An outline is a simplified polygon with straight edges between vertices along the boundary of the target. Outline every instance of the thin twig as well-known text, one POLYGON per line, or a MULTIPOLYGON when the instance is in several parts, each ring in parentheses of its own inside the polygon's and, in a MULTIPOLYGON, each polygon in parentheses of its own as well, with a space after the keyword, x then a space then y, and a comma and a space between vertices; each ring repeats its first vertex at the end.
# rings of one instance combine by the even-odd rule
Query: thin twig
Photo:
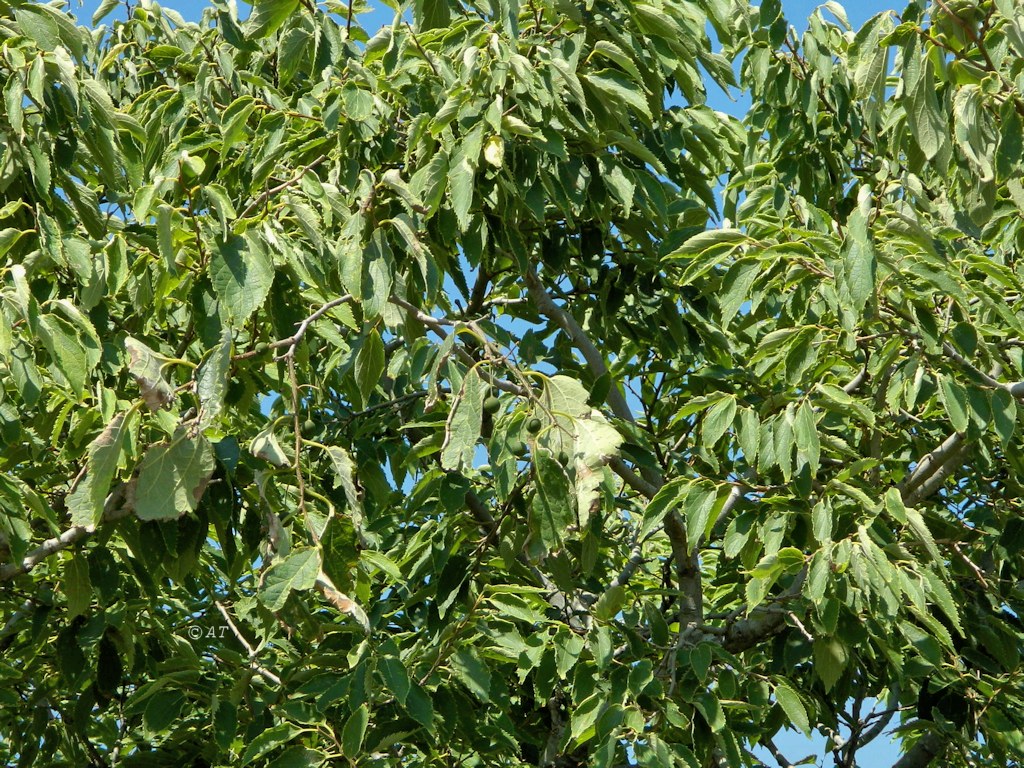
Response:
POLYGON ((242 211, 238 218, 244 219, 264 205, 272 196, 290 187, 299 182, 306 173, 314 169, 327 159, 327 155, 321 155, 310 163, 299 170, 294 176, 278 185, 265 191, 260 195, 242 211))

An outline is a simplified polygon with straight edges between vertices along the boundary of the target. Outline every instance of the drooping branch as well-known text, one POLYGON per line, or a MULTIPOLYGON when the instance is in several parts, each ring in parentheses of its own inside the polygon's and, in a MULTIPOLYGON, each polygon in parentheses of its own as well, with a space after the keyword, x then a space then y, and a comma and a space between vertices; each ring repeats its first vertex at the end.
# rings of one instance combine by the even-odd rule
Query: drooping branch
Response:
POLYGON ((0 583, 10 580, 21 574, 29 572, 46 558, 83 540, 95 533, 100 525, 121 519, 131 514, 133 510, 127 499, 127 483, 117 486, 107 498, 100 523, 86 526, 74 526, 66 530, 56 537, 47 540, 26 554, 20 562, 3 564, 0 568, 0 583))

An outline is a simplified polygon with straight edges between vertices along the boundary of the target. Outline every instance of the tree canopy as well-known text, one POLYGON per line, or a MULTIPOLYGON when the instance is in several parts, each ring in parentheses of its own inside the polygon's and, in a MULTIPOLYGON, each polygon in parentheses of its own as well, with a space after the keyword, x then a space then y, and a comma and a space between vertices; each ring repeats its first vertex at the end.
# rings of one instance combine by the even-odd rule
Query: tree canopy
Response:
POLYGON ((0 0, 0 763, 19 766, 755 766, 784 728, 827 736, 830 762, 854 768, 859 748, 879 737, 903 742, 899 766, 1019 764, 1024 756, 1022 438, 1017 410, 1024 393, 1024 185, 1024 9, 1012 0, 914 2, 852 31, 837 3, 825 3, 798 34, 776 0, 490 0, 387 2, 395 20, 374 33, 362 1, 258 0, 249 17, 216 0, 195 24, 152 2, 102 4, 88 29, 55 4, 0 0), (742 121, 707 107, 707 90, 742 88, 753 102, 742 121))

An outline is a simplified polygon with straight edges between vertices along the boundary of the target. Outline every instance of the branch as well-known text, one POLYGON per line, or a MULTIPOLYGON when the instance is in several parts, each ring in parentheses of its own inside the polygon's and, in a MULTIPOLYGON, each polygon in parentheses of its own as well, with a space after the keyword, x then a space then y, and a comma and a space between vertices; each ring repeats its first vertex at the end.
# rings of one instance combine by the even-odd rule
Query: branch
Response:
POLYGON ((639 493, 649 499, 654 497, 659 489, 661 484, 651 483, 637 475, 633 471, 624 461, 621 457, 613 456, 608 460, 608 466, 618 475, 631 487, 639 493))
POLYGON ((329 301, 309 316, 300 322, 295 333, 289 337, 270 344, 271 348, 289 347, 279 358, 293 357, 296 346, 300 342, 310 325, 333 308, 351 301, 353 297, 349 293, 329 301))
POLYGON ((281 679, 273 673, 263 667, 256 662, 257 651, 247 640, 233 621, 225 606, 219 601, 215 601, 215 605, 222 615, 233 634, 246 650, 248 654, 251 668, 262 675, 269 681, 279 685, 283 684, 281 679))
MULTIPOLYGON (((703 598, 698 547, 690 547, 684 525, 678 513, 673 510, 665 517, 665 529, 671 544, 682 598, 680 608, 680 639, 702 623, 703 598)), ((584 357, 592 375, 596 378, 608 372, 603 356, 596 346, 569 311, 558 305, 546 290, 532 268, 525 270, 525 281, 530 295, 540 312, 561 328, 584 357)), ((608 389, 607 402, 614 415, 626 422, 635 423, 635 419, 619 388, 613 385, 608 389)), ((664 482, 657 472, 643 467, 641 471, 645 496, 652 497, 662 486, 664 482)), ((636 476, 626 468, 621 459, 613 459, 609 464, 629 485, 639 489, 636 476)))
POLYGON ((941 738, 932 732, 928 732, 922 736, 910 750, 906 753, 894 764, 892 768, 925 768, 944 752, 946 744, 941 738))
MULTIPOLYGON (((573 343, 582 354, 594 376, 599 377, 607 372, 607 367, 600 352, 571 314, 563 308, 558 306, 547 292, 532 269, 525 271, 525 280, 531 297, 541 313, 545 315, 565 331, 573 343)), ((634 422, 633 415, 619 389, 613 385, 608 392, 607 401, 614 415, 625 421, 634 422)))
POLYGON ((318 166, 327 159, 327 155, 321 155, 310 163, 302 168, 291 178, 274 187, 267 190, 259 196, 242 211, 238 218, 244 219, 267 202, 272 196, 292 186, 301 180, 304 175, 318 166))
MULTIPOLYGON (((97 523, 86 526, 74 526, 66 530, 58 536, 45 541, 39 546, 27 553, 21 562, 0 565, 0 583, 10 580, 21 574, 30 572, 43 560, 53 554, 69 547, 95 533, 99 526, 97 523)), ((128 484, 121 484, 107 498, 100 524, 116 521, 130 515, 134 508, 126 500, 128 484)))
POLYGON ((770 737, 765 737, 760 740, 761 745, 765 747, 772 755, 779 764, 780 768, 793 768, 793 763, 786 758, 781 752, 770 737))
MULTIPOLYGON (((390 302, 403 309, 423 325, 429 328, 443 340, 449 337, 445 327, 453 327, 457 330, 464 327, 469 327, 465 324, 446 319, 436 318, 424 312, 409 302, 397 296, 392 295, 389 299, 390 302)), ((489 374, 486 370, 481 370, 481 375, 490 385, 500 390, 522 397, 527 397, 531 394, 528 388, 500 379, 489 374)), ((466 365, 473 367, 478 363, 463 347, 455 347, 454 351, 466 365)))
MULTIPOLYGON (((785 625, 787 612, 783 610, 775 610, 775 605, 757 607, 749 617, 732 623, 726 630, 722 645, 728 651, 735 654, 753 647, 782 630, 785 625)), ((776 598, 776 603, 799 596, 807 574, 806 566, 797 575, 790 587, 776 598)))
POLYGON ((963 446, 964 436, 959 433, 953 433, 938 447, 922 459, 906 479, 897 488, 907 503, 919 488, 923 484, 937 473, 944 465, 955 457, 963 446))

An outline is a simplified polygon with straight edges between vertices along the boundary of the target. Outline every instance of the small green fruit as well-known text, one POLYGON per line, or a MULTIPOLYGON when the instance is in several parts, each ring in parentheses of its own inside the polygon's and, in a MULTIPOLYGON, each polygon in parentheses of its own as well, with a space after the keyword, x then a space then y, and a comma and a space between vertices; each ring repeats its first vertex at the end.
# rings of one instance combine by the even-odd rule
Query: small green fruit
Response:
POLYGON ((303 435, 307 437, 315 433, 316 429, 316 423, 311 419, 306 419, 302 425, 301 430, 303 435))
POLYGON ((529 419, 526 423, 526 429, 528 433, 532 434, 536 434, 540 431, 542 424, 539 418, 534 417, 529 419))
POLYGON ((558 455, 558 460, 560 464, 565 465, 569 464, 569 458, 568 454, 564 451, 560 451, 558 455))
POLYGON ((500 401, 496 396, 492 395, 484 399, 483 407, 484 411, 489 414, 495 414, 500 409, 501 405, 500 401))
POLYGON ((254 349, 257 354, 262 354, 268 351, 270 347, 269 342, 259 342, 254 349))
POLYGON ((520 457, 524 456, 528 451, 526 444, 519 440, 511 440, 508 444, 509 451, 514 455, 520 457))

